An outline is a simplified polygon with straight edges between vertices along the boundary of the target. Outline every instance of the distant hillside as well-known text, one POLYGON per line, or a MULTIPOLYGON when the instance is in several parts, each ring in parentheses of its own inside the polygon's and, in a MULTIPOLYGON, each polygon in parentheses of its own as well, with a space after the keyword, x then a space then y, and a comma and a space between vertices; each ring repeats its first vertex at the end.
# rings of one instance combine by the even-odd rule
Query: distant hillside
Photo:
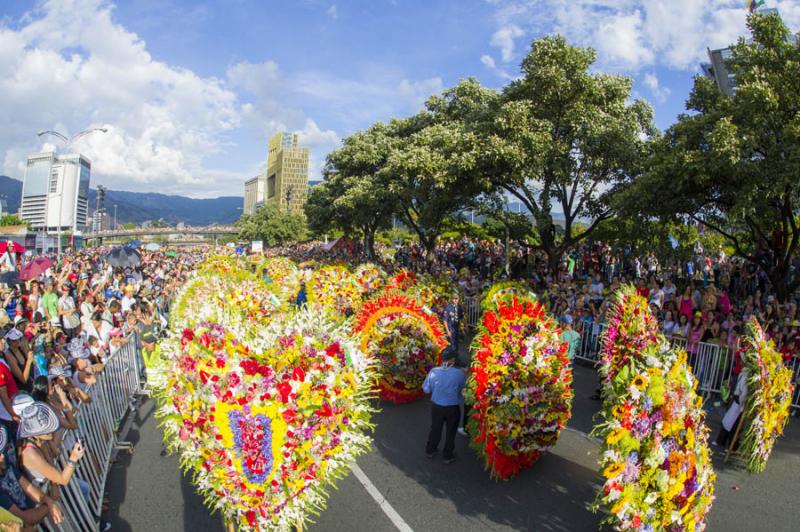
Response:
MULTIPOLYGON (((117 216, 119 224, 131 222, 137 224, 150 220, 162 219, 172 225, 181 222, 192 225, 208 225, 213 223, 224 224, 232 223, 240 217, 243 201, 241 197, 229 196, 210 199, 194 199, 183 196, 107 190, 105 204, 107 210, 113 217, 114 205, 117 205, 117 216)), ((10 212, 18 212, 21 196, 22 182, 7 176, 0 176, 0 196, 5 196, 7 207, 10 212)), ((89 198, 90 212, 93 212, 96 200, 96 189, 90 189, 89 198)))

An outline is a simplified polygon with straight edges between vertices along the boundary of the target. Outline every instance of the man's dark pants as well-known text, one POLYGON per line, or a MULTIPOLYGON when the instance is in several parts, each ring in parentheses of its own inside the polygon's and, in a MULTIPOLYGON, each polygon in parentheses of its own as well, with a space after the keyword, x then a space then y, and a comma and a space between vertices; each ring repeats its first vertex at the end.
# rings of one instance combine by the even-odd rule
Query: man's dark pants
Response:
POLYGON ((425 451, 429 454, 436 452, 441 436, 442 430, 442 426, 446 425, 445 436, 445 443, 443 453, 443 459, 450 459, 453 455, 455 441, 455 437, 460 417, 460 409, 458 405, 450 406, 443 406, 432 404, 431 416, 432 415, 430 431, 425 451))

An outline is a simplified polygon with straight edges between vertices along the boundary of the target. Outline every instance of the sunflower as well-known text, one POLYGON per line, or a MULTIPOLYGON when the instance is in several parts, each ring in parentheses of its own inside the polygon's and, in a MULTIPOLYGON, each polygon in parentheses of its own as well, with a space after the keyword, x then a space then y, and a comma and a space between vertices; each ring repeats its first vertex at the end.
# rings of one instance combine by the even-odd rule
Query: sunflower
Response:
POLYGON ((647 385, 648 381, 647 377, 642 374, 637 374, 634 378, 632 382, 633 386, 641 390, 645 388, 647 385))
POLYGON ((625 435, 627 431, 621 428, 616 428, 608 433, 606 440, 607 445, 616 445, 625 435))
POLYGON ((612 411, 615 418, 620 419, 624 417, 626 413, 625 408, 620 404, 618 404, 613 407, 612 411))
POLYGON ((614 478, 620 475, 625 469, 625 465, 616 461, 604 469, 603 474, 608 479, 614 478))

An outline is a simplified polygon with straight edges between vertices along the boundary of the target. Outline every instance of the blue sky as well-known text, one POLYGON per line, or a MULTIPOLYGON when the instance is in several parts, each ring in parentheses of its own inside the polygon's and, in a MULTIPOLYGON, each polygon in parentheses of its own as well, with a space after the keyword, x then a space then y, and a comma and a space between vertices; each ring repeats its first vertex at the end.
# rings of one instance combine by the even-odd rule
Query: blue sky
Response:
MULTIPOLYGON (((410 114, 419 109, 426 97, 470 75, 497 89, 518 74, 518 65, 535 37, 559 31, 575 43, 598 49, 598 69, 633 76, 636 95, 653 104, 657 125, 664 130, 681 110, 707 46, 721 47, 744 33, 745 0, 393 0, 208 1, 144 0, 111 2, 103 0, 52 0, 44 2, 3 2, 0 26, 0 121, 0 152, 4 173, 22 179, 26 153, 48 147, 34 132, 52 128, 72 134, 88 127, 108 127, 108 133, 89 136, 73 145, 93 160, 93 183, 117 189, 178 193, 201 197, 242 193, 244 180, 259 173, 265 164, 267 135, 282 129, 300 132, 302 141, 312 147, 312 179, 316 178, 325 156, 345 136, 378 120, 410 114)), ((800 3, 792 0, 767 0, 767 7, 778 7, 790 26, 800 29, 800 3)))

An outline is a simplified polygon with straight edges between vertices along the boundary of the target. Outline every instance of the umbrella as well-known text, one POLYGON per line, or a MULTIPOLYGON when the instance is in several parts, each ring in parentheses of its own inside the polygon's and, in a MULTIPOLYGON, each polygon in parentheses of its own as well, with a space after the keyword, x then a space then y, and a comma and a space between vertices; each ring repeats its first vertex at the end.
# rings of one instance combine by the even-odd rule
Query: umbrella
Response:
POLYGON ((9 286, 16 285, 20 284, 19 276, 17 272, 12 270, 13 271, 8 271, 0 274, 0 282, 4 283, 9 286))
POLYGON ((46 271, 51 266, 52 262, 51 260, 44 257, 39 257, 23 266, 19 274, 19 279, 26 280, 34 279, 46 271))
POLYGON ((10 251, 14 253, 24 253, 25 249, 23 246, 16 242, 9 240, 5 241, 0 241, 0 254, 5 253, 8 249, 10 242, 11 246, 10 251))
POLYGON ((170 257, 174 257, 178 255, 177 254, 175 251, 169 251, 165 254, 170 257))
POLYGON ((158 243, 149 243, 144 246, 144 248, 149 251, 154 251, 160 249, 161 245, 158 243))
POLYGON ((118 247, 111 250, 106 256, 106 260, 114 267, 122 268, 136 266, 141 263, 141 255, 137 250, 127 247, 118 247))

